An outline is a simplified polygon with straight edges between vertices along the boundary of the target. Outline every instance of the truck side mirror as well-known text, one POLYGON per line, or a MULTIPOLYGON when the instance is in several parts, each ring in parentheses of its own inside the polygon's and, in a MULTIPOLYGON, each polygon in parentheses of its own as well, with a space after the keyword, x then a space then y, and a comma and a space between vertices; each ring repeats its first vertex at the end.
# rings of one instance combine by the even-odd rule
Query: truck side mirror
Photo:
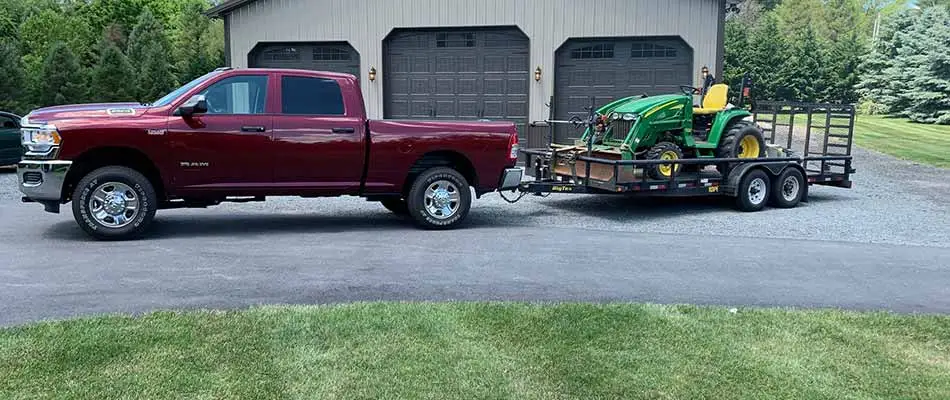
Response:
POLYGON ((174 115, 178 116, 189 117, 196 114, 202 114, 208 112, 207 102, 204 95, 195 95, 184 103, 175 111, 174 115))

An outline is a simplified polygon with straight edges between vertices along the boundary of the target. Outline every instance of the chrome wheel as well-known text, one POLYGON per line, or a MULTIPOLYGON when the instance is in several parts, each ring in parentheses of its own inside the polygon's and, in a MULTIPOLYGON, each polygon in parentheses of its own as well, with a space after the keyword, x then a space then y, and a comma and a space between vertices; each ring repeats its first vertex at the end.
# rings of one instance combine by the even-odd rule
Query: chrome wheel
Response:
POLYGON ((747 195, 750 202, 755 205, 761 204, 765 200, 766 196, 766 186, 767 184, 764 179, 760 178, 755 178, 750 182, 747 195))
POLYGON ((97 187, 93 193, 88 203, 88 209, 93 219, 100 224, 109 228, 120 228, 125 226, 132 222, 139 213, 139 199, 137 193, 129 186, 123 183, 117 182, 107 182, 97 187))
POLYGON ((782 193, 783 199, 790 202, 795 200, 798 195, 800 188, 799 180, 794 176, 788 176, 783 180, 782 187, 782 193))
POLYGON ((424 205, 428 214, 434 218, 444 220, 452 217, 458 212, 460 205, 460 193, 458 188, 452 183, 446 180, 438 180, 429 185, 425 192, 424 205))

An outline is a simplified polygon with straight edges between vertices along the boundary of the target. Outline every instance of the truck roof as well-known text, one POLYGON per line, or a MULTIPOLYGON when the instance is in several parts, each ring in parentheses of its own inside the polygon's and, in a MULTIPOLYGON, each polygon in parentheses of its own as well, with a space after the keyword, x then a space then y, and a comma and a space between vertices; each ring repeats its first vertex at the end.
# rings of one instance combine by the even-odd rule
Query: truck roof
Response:
POLYGON ((300 69, 278 68, 238 68, 226 67, 219 70, 230 71, 248 71, 271 72, 279 72, 318 76, 323 77, 332 77, 356 79, 356 77, 352 74, 337 72, 300 69))

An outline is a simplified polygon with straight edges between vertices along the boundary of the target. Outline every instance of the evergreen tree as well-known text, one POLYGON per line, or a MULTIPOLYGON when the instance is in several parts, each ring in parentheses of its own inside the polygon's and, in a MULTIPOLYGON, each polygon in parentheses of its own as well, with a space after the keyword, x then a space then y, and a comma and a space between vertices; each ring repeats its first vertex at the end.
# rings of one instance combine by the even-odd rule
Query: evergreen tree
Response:
POLYGON ((145 103, 154 101, 174 89, 177 84, 168 59, 168 54, 159 43, 152 43, 142 49, 143 65, 137 76, 137 82, 139 90, 138 101, 145 103))
POLYGON ((915 42, 915 46, 906 46, 914 49, 914 53, 905 50, 900 53, 900 62, 906 62, 909 74, 906 78, 909 82, 909 90, 901 94, 906 104, 904 115, 916 122, 950 124, 950 57, 945 53, 950 44, 950 16, 944 6, 934 6, 925 9, 909 33, 909 39, 915 42))
POLYGON ((134 99, 132 70, 127 58, 107 34, 103 38, 99 46, 99 59, 92 71, 91 91, 97 101, 110 102, 130 101, 134 99))
POLYGON ((794 38, 787 66, 784 70, 783 79, 792 90, 793 100, 809 102, 824 100, 824 94, 828 86, 828 78, 826 66, 826 53, 811 27, 807 26, 794 38))
POLYGON ((154 87, 145 85, 141 82, 147 79, 151 82, 161 81, 165 78, 159 78, 153 74, 165 75, 157 71, 171 71, 168 39, 160 22, 155 17, 150 9, 146 7, 139 16, 138 20, 129 37, 127 55, 135 78, 139 83, 136 99, 140 101, 151 101, 158 97, 152 96, 155 91, 154 87), (149 56, 148 52, 161 53, 162 57, 149 56), (153 75, 146 76, 146 68, 153 75), (154 62, 162 65, 149 65, 154 62))
POLYGON ((768 13, 761 18, 749 37, 748 55, 745 59, 745 66, 740 67, 755 76, 756 87, 754 97, 760 100, 780 100, 789 98, 784 89, 786 84, 783 80, 788 62, 788 45, 778 28, 778 22, 773 13, 768 13))
POLYGON ((175 51, 177 62, 178 77, 181 82, 187 82, 206 73, 215 67, 212 59, 205 46, 205 38, 209 30, 210 20, 202 14, 206 4, 200 1, 189 1, 185 6, 177 21, 175 35, 175 51))
POLYGON ((876 42, 871 43, 869 53, 863 57, 860 68, 861 79, 856 88, 862 99, 864 111, 874 113, 897 114, 898 93, 894 85, 894 81, 902 81, 903 77, 898 74, 898 68, 896 61, 899 42, 896 37, 896 33, 905 31, 913 24, 914 20, 911 12, 902 12, 887 20, 882 26, 876 42))
POLYGON ((23 71, 17 46, 12 41, 8 42, 0 43, 0 110, 18 112, 22 113, 26 107, 21 96, 23 92, 23 71))
POLYGON ((77 103, 84 102, 86 94, 83 75, 77 57, 69 47, 64 42, 55 42, 51 47, 50 51, 44 62, 42 72, 43 79, 38 99, 41 106, 46 106, 77 103))

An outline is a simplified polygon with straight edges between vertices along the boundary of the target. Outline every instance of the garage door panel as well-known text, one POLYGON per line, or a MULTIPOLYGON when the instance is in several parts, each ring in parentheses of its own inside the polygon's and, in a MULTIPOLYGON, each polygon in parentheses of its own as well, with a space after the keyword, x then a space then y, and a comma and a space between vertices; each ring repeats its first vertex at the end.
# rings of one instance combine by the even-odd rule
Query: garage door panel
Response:
MULTIPOLYGON (((584 108, 590 106, 590 98, 595 97, 595 105, 599 106, 621 97, 644 94, 676 93, 680 85, 692 83, 692 50, 679 38, 599 38, 595 39, 572 39, 559 49, 556 55, 555 86, 555 117, 563 121, 575 115, 582 116, 586 115, 584 108)), ((557 142, 566 142, 582 133, 562 125, 555 128, 557 142)))
POLYGON ((431 111, 432 107, 429 101, 425 100, 413 100, 410 102, 411 106, 411 112, 407 117, 414 118, 426 118, 431 116, 431 111))
POLYGON ((359 78, 360 62, 359 55, 352 46, 346 43, 334 42, 301 42, 297 43, 264 43, 256 45, 249 55, 249 67, 276 68, 287 68, 348 73, 359 78))
MULTIPOLYGON (((388 119, 400 116, 393 104, 407 94, 420 102, 428 101, 436 119, 462 119, 487 118, 515 121, 521 128, 527 123, 529 78, 528 40, 519 30, 510 28, 484 28, 472 29, 449 29, 394 32, 386 39, 384 68, 385 102, 384 114, 388 119), (403 78, 412 80, 409 89, 394 83, 403 78), (410 57, 408 70, 401 67, 402 57, 410 57), (432 83, 428 86, 418 85, 414 79, 424 79, 432 83)), ((421 114, 414 108, 410 118, 433 118, 429 113, 421 114)))

